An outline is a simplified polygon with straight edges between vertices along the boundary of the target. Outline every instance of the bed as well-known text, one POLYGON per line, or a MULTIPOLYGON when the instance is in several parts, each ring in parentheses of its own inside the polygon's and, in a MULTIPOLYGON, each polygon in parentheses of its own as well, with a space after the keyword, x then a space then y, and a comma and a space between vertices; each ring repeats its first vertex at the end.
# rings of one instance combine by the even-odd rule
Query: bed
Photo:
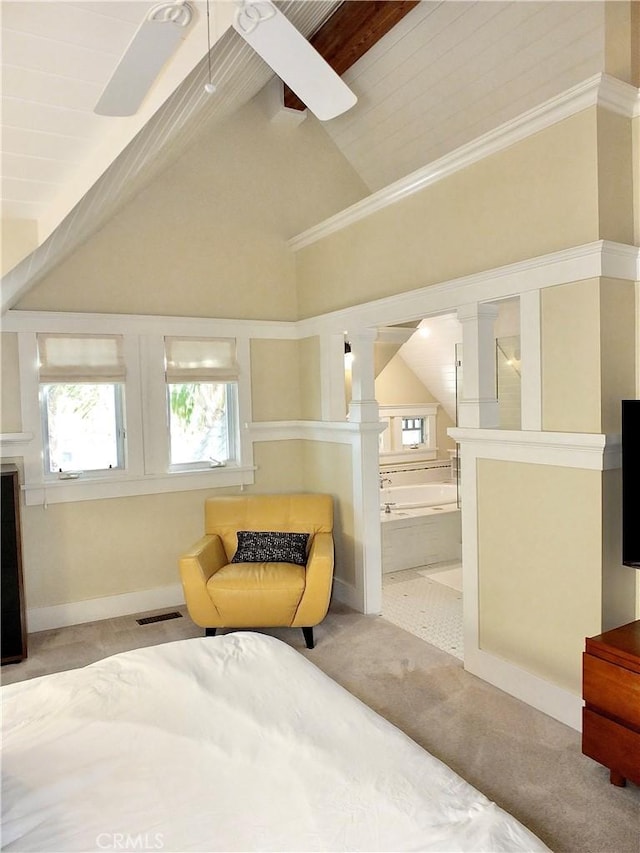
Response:
POLYGON ((248 631, 180 641, 118 654, 82 668, 3 686, 2 849, 32 851, 153 850, 172 851, 475 851, 548 851, 536 836, 417 744, 337 684, 294 649, 272 637, 248 631))

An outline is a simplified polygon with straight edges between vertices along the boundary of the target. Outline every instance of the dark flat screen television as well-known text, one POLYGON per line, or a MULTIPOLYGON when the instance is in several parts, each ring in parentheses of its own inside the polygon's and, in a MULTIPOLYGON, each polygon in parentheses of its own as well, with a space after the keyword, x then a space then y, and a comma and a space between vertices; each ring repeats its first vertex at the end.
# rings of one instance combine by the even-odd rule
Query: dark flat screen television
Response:
POLYGON ((640 400, 622 400, 622 561, 624 565, 640 569, 640 400))

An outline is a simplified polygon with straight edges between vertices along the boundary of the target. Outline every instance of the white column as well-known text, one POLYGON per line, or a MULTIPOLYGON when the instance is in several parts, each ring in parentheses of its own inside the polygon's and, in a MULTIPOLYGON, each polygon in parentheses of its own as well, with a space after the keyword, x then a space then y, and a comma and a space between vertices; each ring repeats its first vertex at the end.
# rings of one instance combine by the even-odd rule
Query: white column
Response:
POLYGON ((490 303, 476 303, 458 308, 458 319, 462 326, 463 342, 462 387, 458 402, 458 426, 476 428, 499 428, 499 415, 496 391, 496 365, 494 325, 498 314, 497 306, 490 303))
POLYGON ((376 330, 362 330, 358 332, 349 333, 348 337, 353 358, 351 369, 352 389, 352 397, 349 409, 349 421, 354 422, 378 422, 379 418, 378 404, 375 395, 374 350, 374 345, 377 335, 376 330))
POLYGON ((521 430, 539 431, 542 429, 541 336, 540 290, 534 290, 520 294, 521 376, 521 430))
POLYGON ((358 435, 354 437, 352 454, 354 521, 354 554, 356 574, 356 588, 365 614, 380 614, 382 605, 382 566, 379 497, 379 453, 378 438, 383 425, 379 422, 378 404, 375 398, 374 352, 375 330, 362 330, 348 335, 353 357, 352 368, 352 398, 349 408, 349 418, 351 423, 359 425, 358 435))
POLYGON ((321 404, 321 416, 323 421, 344 421, 346 417, 344 346, 344 334, 320 334, 321 404))

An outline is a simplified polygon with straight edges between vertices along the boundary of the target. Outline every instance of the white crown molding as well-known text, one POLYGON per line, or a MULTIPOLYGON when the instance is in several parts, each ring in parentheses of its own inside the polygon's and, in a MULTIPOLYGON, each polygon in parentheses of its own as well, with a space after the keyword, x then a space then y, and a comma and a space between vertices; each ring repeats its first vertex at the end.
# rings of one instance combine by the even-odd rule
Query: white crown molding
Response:
POLYGON ((449 428, 448 435, 461 445, 461 455, 468 454, 485 459, 496 459, 517 462, 596 470, 607 470, 621 467, 621 436, 595 433, 570 433, 522 431, 493 429, 449 428))
POLYGON ((447 154, 290 239, 289 247, 296 252, 422 190, 427 187, 477 162, 590 107, 599 106, 629 118, 640 114, 640 92, 633 86, 604 74, 596 74, 573 87, 447 154))
POLYGON ((163 587, 44 607, 27 609, 26 619, 29 633, 31 633, 133 614, 142 613, 167 607, 184 607, 184 594, 180 583, 163 587))
POLYGON ((298 332, 300 337, 353 328, 393 324, 453 310, 470 303, 500 300, 543 288, 598 277, 605 277, 634 281, 640 280, 640 248, 606 241, 596 241, 590 243, 427 286, 299 321, 298 332))

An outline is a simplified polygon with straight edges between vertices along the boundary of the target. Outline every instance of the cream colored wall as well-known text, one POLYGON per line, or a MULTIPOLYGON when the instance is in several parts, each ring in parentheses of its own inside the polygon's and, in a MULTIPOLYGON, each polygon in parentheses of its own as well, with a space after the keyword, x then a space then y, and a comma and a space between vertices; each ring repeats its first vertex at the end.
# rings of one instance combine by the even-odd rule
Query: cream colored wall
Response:
POLYGON ((602 600, 602 472, 490 460, 478 460, 478 541, 480 646, 484 650, 507 660, 577 695, 581 695, 581 657, 585 637, 600 633, 602 600))
POLYGON ((402 344, 393 343, 375 342, 374 347, 374 375, 377 379, 387 365, 396 355, 402 344))
POLYGON ((600 108, 598 112, 598 200, 600 227, 599 238, 633 245, 634 234, 633 195, 632 123, 630 119, 600 108))
POLYGON ((3 218, 0 227, 0 274, 4 275, 29 254, 37 248, 38 242, 38 225, 36 220, 16 219, 3 218))
POLYGON ((319 337, 315 336, 299 341, 299 377, 300 399, 300 418, 307 420, 322 420, 321 380, 320 349, 320 342, 319 337))
POLYGON ((149 589, 179 583, 177 564, 179 553, 203 534, 203 501, 208 492, 188 492, 61 504, 22 507, 23 551, 26 602, 29 609, 149 589))
POLYGON ((366 195, 367 189, 313 116, 297 128, 269 124, 258 100, 253 100, 222 126, 211 128, 201 139, 62 263, 21 300, 18 307, 45 310, 130 313, 228 318, 295 319, 297 312, 293 257, 285 239, 366 195))
POLYGON ((303 491, 307 486, 304 475, 304 457, 306 441, 290 441, 258 442, 254 445, 254 463, 256 467, 256 481, 253 486, 247 487, 248 491, 260 493, 272 492, 277 493, 303 491))
POLYGON ((252 417, 255 422, 286 420, 298 420, 301 416, 300 403, 299 342, 289 340, 263 340, 253 339, 251 343, 251 355, 252 373, 251 378, 252 400, 252 417))
POLYGON ((428 187, 419 192, 297 252, 298 296, 301 316, 306 317, 420 287, 598 239, 597 112, 592 107, 428 187))
POLYGON ((631 83, 637 87, 640 87, 640 0, 632 0, 631 4, 630 27, 631 55, 631 83))
POLYGON ((640 245, 640 115, 632 120, 632 159, 633 199, 634 221, 634 245, 640 245))
POLYGON ((306 488, 315 492, 325 492, 334 495, 335 576, 348 584, 355 584, 354 520, 352 465, 352 452, 350 446, 325 442, 305 441, 303 453, 304 465, 304 480, 306 488))
POLYGON ((598 278, 544 289, 541 293, 542 404, 543 429, 553 431, 597 433, 601 431, 600 338, 600 287, 598 278))
MULTIPOLYGON (((376 399, 380 405, 395 405, 435 403, 439 402, 404 361, 400 355, 396 355, 386 366, 375 380, 375 387, 376 399)), ((447 413, 440 405, 436 416, 438 458, 448 458, 447 449, 455 449, 455 443, 447 434, 447 429, 455 425, 447 413)))
POLYGON ((542 398, 543 429, 553 431, 580 432, 620 432, 620 399, 635 395, 635 283, 621 280, 596 278, 544 289, 541 293, 542 398))
POLYGON ((7 433, 20 432, 22 427, 20 389, 18 356, 18 343, 17 334, 13 333, 1 332, 0 337, 0 432, 7 433))
POLYGON ((635 321, 636 304, 635 283, 616 279, 600 279, 600 324, 602 433, 619 433, 621 428, 621 399, 635 397, 636 382, 635 321))
MULTIPOLYGON (((203 535, 203 501, 213 491, 203 490, 61 504, 50 504, 46 509, 39 506, 22 506, 23 550, 27 608, 37 608, 179 584, 178 559, 180 553, 203 535)), ((301 442, 279 442, 255 445, 256 482, 247 491, 262 492, 299 491, 302 487, 303 456, 301 442)), ((238 489, 216 489, 214 494, 237 493, 238 489)))
POLYGON ((637 86, 638 60, 636 53, 640 48, 640 43, 638 37, 638 20, 637 1, 621 0, 614 2, 607 1, 603 3, 603 7, 605 30, 605 66, 603 70, 608 74, 626 82, 631 82, 637 86))
POLYGON ((622 564, 622 504, 621 500, 622 488, 622 473, 620 468, 602 472, 603 507, 602 526, 603 531, 602 546, 602 629, 607 630, 627 623, 637 617, 636 608, 637 587, 639 574, 637 570, 622 564))

